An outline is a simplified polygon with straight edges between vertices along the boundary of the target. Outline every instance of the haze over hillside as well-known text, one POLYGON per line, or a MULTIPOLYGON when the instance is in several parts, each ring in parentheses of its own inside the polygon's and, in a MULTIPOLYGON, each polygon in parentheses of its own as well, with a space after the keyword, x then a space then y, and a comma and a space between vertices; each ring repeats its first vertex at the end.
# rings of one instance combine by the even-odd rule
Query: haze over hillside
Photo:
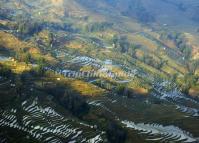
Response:
POLYGON ((189 28, 189 27, 194 28, 198 28, 199 19, 198 15, 199 3, 197 0, 174 0, 176 1, 170 0, 118 0, 97 0, 91 4, 91 1, 87 0, 85 1, 77 0, 82 4, 95 11, 101 12, 103 11, 108 13, 105 14, 114 14, 118 13, 124 16, 129 16, 127 17, 135 18, 139 21, 145 23, 149 23, 162 24, 160 25, 166 24, 170 26, 175 26, 175 28, 180 28, 184 27, 189 28))
MULTIPOLYGON (((196 0, 174 0, 176 1, 168 0, 152 0, 154 1, 148 0, 98 0, 94 1, 88 0, 77 0, 73 1, 69 0, 64 0, 38 1, 31 1, 21 0, 23 1, 13 0, 6 1, 2 0, 2 5, 11 5, 7 8, 16 8, 23 11, 23 8, 28 8, 33 9, 33 11, 39 7, 44 9, 45 7, 47 12, 48 8, 50 8, 50 5, 57 8, 57 11, 49 10, 63 17, 64 12, 72 13, 79 12, 80 17, 85 12, 95 12, 98 14, 103 14, 106 16, 118 16, 120 15, 130 17, 144 23, 168 24, 170 26, 175 26, 175 28, 180 27, 189 27, 197 29, 198 27, 199 19, 198 15, 199 9, 199 2, 196 0), (22 4, 20 6, 19 2, 22 4)), ((31 12, 26 9, 26 12, 31 12)))

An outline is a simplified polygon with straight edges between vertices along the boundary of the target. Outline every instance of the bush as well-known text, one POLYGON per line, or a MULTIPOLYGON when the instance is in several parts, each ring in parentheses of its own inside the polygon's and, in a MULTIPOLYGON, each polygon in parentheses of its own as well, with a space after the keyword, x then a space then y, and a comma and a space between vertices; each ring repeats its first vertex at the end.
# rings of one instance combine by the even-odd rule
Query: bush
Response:
POLYGON ((65 86, 63 85, 59 85, 54 88, 51 88, 45 89, 49 94, 53 95, 60 104, 65 108, 70 111, 73 115, 78 117, 80 118, 86 114, 87 114, 90 108, 85 99, 84 98, 65 86))
POLYGON ((166 60, 162 60, 164 59, 160 58, 160 61, 155 60, 153 57, 146 54, 145 53, 141 60, 146 64, 151 66, 159 70, 161 70, 163 66, 167 64, 169 62, 166 60))
POLYGON ((130 43, 129 44, 128 40, 126 36, 121 36, 121 37, 117 35, 115 35, 112 40, 114 45, 115 45, 115 47, 119 52, 123 53, 127 53, 129 51, 130 43))
POLYGON ((106 133, 107 133, 107 137, 109 142, 112 143, 124 143, 126 139, 127 135, 126 131, 121 127, 115 123, 111 122, 112 123, 109 123, 106 133))
POLYGON ((103 31, 107 29, 112 27, 113 25, 113 23, 103 22, 101 23, 93 23, 87 26, 86 29, 88 32, 92 32, 103 31))
POLYGON ((43 28, 43 24, 42 21, 37 21, 31 18, 30 15, 25 14, 23 15, 18 15, 13 19, 16 21, 16 25, 13 27, 15 31, 16 30, 17 30, 19 34, 17 35, 21 37, 19 38, 26 38, 27 36, 31 36, 36 33, 40 32, 43 28))
POLYGON ((0 64, 0 76, 1 76, 5 77, 10 78, 10 77, 12 73, 11 68, 10 70, 7 66, 0 64))
POLYGON ((191 87, 195 86, 198 80, 198 77, 193 75, 194 74, 189 73, 184 76, 184 82, 183 91, 185 94, 189 94, 188 93, 191 87))
POLYGON ((126 88, 124 85, 118 85, 115 90, 116 90, 116 93, 122 95, 124 95, 126 88))
POLYGON ((31 57, 30 53, 26 52, 22 50, 20 50, 20 51, 16 53, 15 58, 20 62, 25 62, 27 64, 31 61, 31 57))
POLYGON ((133 91, 130 89, 125 85, 118 85, 115 90, 116 93, 122 96, 132 97, 130 96, 134 95, 133 91))
POLYGON ((129 49, 128 50, 129 55, 134 58, 136 58, 136 51, 138 48, 138 46, 131 44, 129 49))
POLYGON ((84 98, 78 95, 73 93, 69 93, 68 95, 67 91, 63 97, 62 96, 62 101, 61 101, 65 108, 66 108, 72 112, 72 114, 76 116, 81 118, 83 115, 87 114, 89 110, 89 106, 84 99, 84 98))

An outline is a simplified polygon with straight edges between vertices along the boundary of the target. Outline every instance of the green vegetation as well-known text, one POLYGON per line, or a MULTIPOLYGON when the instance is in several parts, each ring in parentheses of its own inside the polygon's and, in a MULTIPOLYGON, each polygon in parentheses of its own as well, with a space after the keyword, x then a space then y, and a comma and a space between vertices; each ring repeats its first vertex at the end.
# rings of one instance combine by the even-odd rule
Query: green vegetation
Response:
POLYGON ((26 37, 30 35, 32 35, 42 30, 42 23, 38 21, 36 21, 32 19, 30 19, 32 18, 26 15, 18 15, 20 16, 16 17, 17 23, 15 28, 13 29, 17 31, 19 37, 25 38, 26 37))
POLYGON ((125 130, 115 123, 109 123, 107 130, 107 137, 110 143, 121 143, 125 142, 127 136, 127 132, 125 130))
POLYGON ((103 22, 101 23, 94 23, 87 25, 86 30, 88 32, 94 32, 101 31, 99 32, 104 31, 112 27, 113 25, 113 23, 103 22))
POLYGON ((161 58, 160 61, 156 61, 153 57, 148 55, 149 54, 144 54, 142 58, 142 61, 146 64, 151 66, 159 70, 161 70, 163 66, 165 66, 166 65, 168 61, 164 60, 161 58))
POLYGON ((0 63, 0 75, 4 77, 9 78, 12 74, 12 72, 8 66, 7 68, 7 66, 0 63))
MULTIPOLYGON (((198 129, 196 125, 199 121, 194 119, 197 114, 198 105, 194 101, 198 101, 199 85, 199 59, 197 58, 198 48, 197 41, 198 37, 191 33, 180 32, 169 28, 167 24, 156 24, 156 16, 151 14, 156 12, 150 10, 144 5, 142 0, 133 0, 132 2, 124 0, 98 0, 94 1, 90 0, 54 0, 50 1, 46 0, 31 2, 21 0, 15 3, 2 1, 0 3, 4 9, 0 11, 0 93, 1 97, 0 104, 2 110, 17 108, 17 123, 22 124, 22 118, 25 114, 20 104, 26 100, 28 105, 33 101, 38 99, 38 109, 48 107, 55 109, 57 113, 73 122, 69 127, 77 123, 79 132, 79 127, 83 126, 86 131, 79 135, 83 139, 85 134, 89 139, 90 133, 96 132, 105 142, 116 143, 120 143, 143 142, 149 136, 139 136, 133 129, 129 129, 121 125, 121 121, 126 120, 133 121, 137 125, 142 122, 144 127, 148 123, 157 123, 163 125, 167 125, 172 119, 172 124, 183 129, 191 130, 194 135, 198 135, 198 129), (175 99, 176 95, 183 96, 181 100, 175 99), (191 99, 184 102, 184 97, 191 99), (93 74, 102 74, 97 77, 93 74), (78 75, 82 73, 86 75, 78 75), (179 109, 175 108, 179 105, 179 109), (89 5, 91 3, 96 5, 89 5)), ((72 141, 58 135, 51 132, 51 136, 56 137, 67 142, 72 141)), ((25 137, 19 137, 25 140, 33 138, 19 131, 25 137)), ((184 12, 184 5, 180 5, 172 3, 184 12)), ((11 134, 8 129, 10 140, 13 141, 16 137, 11 134)), ((0 138, 2 132, 6 134, 7 126, 5 132, 4 128, 0 128, 0 138)), ((47 117, 43 118, 50 124, 55 124, 48 121, 47 117)), ((28 118, 34 118, 35 115, 30 114, 28 118)), ((57 122, 61 125, 62 122, 57 122)))

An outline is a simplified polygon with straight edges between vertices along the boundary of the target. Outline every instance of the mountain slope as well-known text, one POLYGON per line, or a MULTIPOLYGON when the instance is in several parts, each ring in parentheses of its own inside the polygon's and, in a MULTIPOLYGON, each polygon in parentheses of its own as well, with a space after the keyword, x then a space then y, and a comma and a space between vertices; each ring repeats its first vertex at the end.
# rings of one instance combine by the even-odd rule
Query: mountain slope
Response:
POLYGON ((199 91, 199 48, 198 37, 196 32, 197 22, 191 17, 194 12, 198 2, 194 0, 179 0, 173 1, 167 0, 53 0, 1 0, 0 5, 0 108, 0 139, 10 142, 16 141, 21 142, 83 142, 96 143, 107 142, 128 143, 134 142, 145 143, 153 141, 158 142, 179 142, 183 141, 198 142, 199 91))
MULTIPOLYGON (((94 10, 107 11, 107 14, 113 14, 113 13, 108 13, 108 11, 112 11, 114 9, 114 14, 119 13, 119 14, 130 17, 135 18, 139 21, 143 22, 144 23, 153 23, 153 22, 157 23, 161 25, 166 24, 172 27, 174 27, 178 29, 183 30, 183 28, 187 28, 189 30, 195 31, 198 27, 198 17, 197 15, 199 3, 197 0, 187 1, 175 1, 175 2, 168 0, 153 0, 155 1, 147 0, 140 0, 142 1, 134 0, 107 0, 109 1, 103 0, 98 0, 94 2, 93 1, 91 6, 89 7, 94 10), (186 26, 189 25, 189 27, 186 26)), ((82 4, 87 6, 88 8, 90 3, 92 2, 88 0, 86 1, 82 1, 82 4)), ((81 2, 81 0, 78 1, 81 2)))

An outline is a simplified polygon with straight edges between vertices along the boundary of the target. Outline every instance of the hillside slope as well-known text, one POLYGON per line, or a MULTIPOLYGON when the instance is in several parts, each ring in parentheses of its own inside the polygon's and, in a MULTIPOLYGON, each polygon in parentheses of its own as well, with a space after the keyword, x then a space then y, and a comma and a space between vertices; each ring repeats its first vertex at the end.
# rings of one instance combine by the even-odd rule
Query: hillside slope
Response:
POLYGON ((0 134, 0 141, 11 142, 36 142, 40 143, 47 142, 59 142, 118 143, 128 143, 137 142, 141 143, 162 142, 198 142, 199 106, 199 37, 197 31, 197 15, 193 16, 197 9, 198 1, 192 0, 113 0, 0 0, 0 7, 0 134))

